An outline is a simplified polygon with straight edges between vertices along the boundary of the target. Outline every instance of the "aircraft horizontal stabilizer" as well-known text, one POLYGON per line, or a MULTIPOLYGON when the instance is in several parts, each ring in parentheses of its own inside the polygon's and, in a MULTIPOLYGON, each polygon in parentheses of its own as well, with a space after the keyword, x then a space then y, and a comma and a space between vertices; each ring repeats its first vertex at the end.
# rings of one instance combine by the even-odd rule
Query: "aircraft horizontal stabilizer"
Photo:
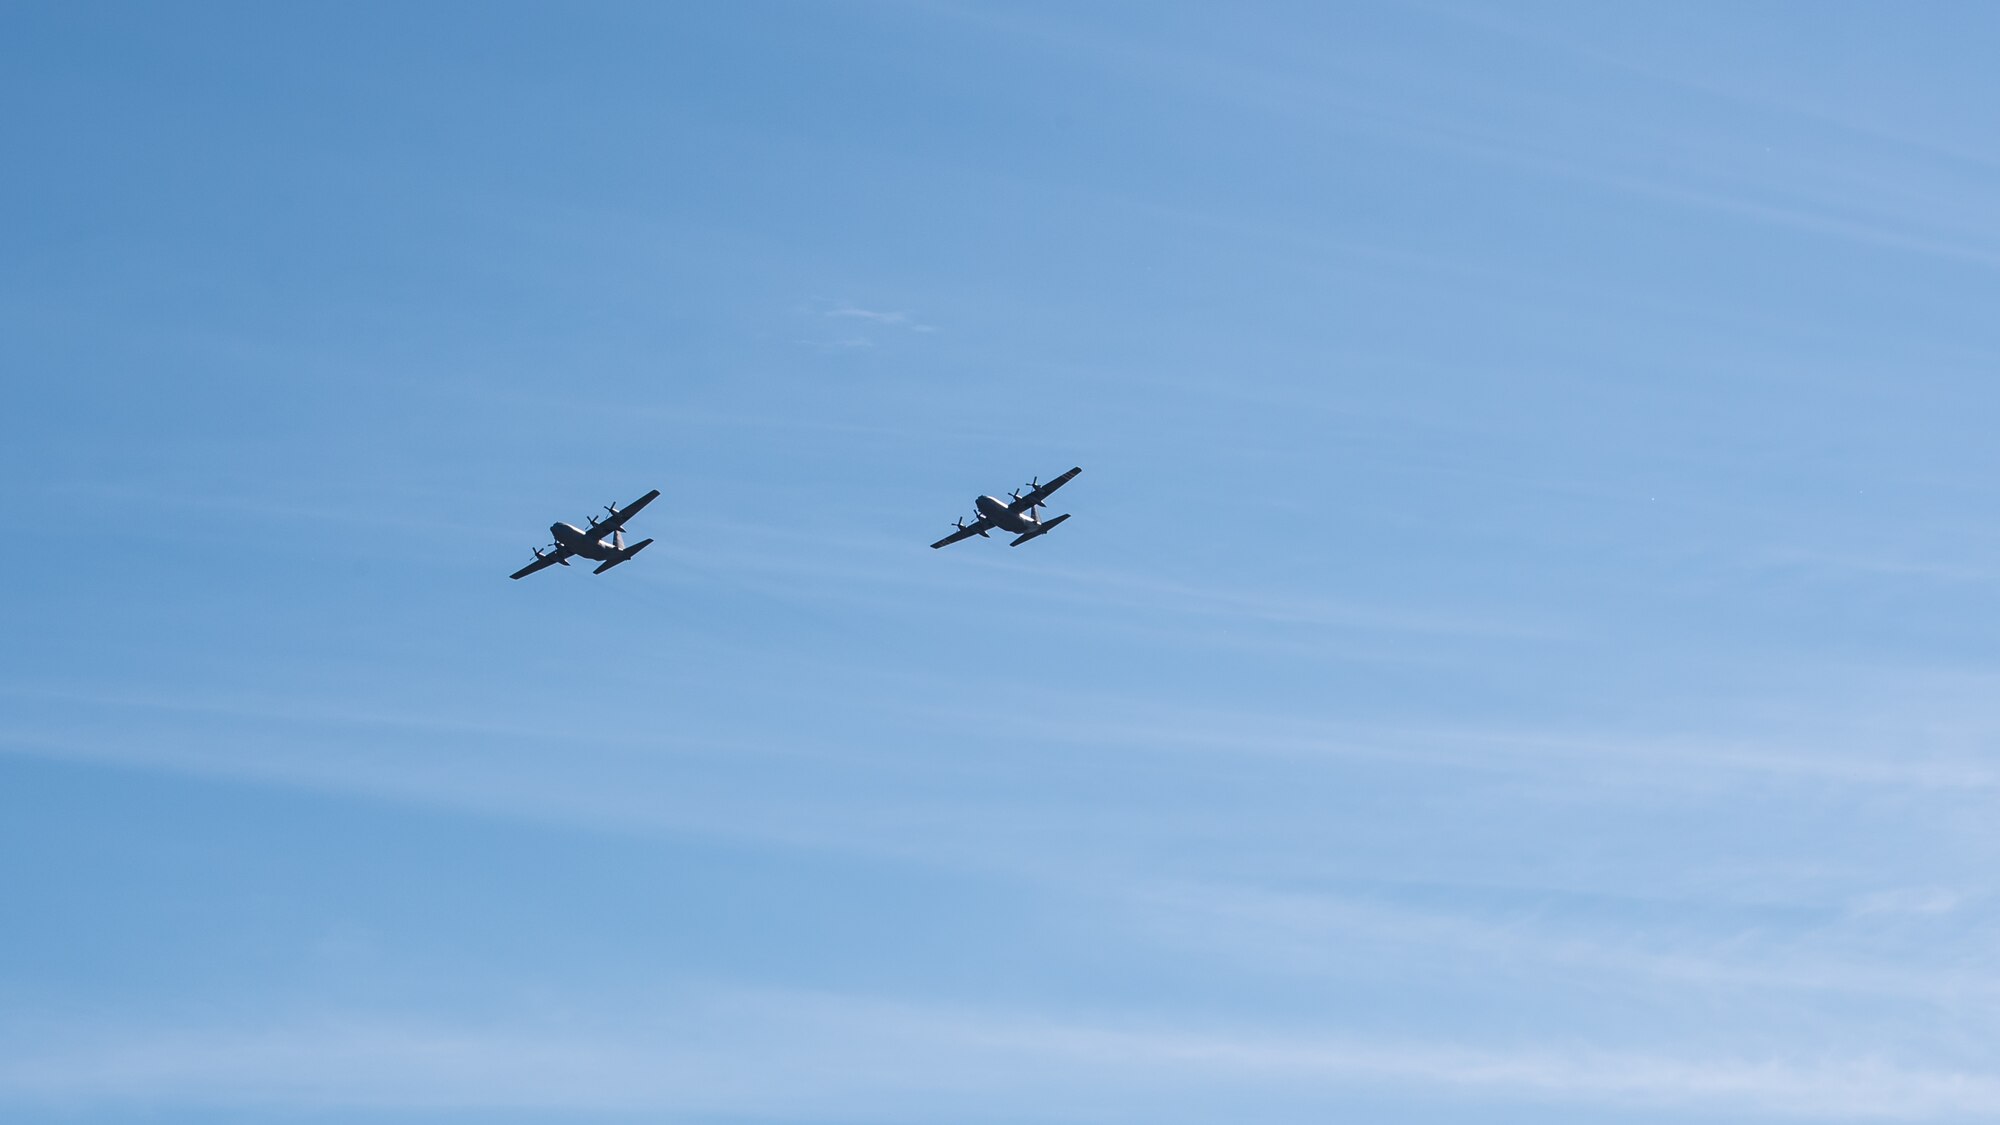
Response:
POLYGON ((1035 528, 1013 540, 1009 546, 1019 546, 1028 541, 1048 533, 1064 521, 1069 518, 1070 514, 1066 513, 1040 524, 1035 528))
POLYGON ((655 540, 648 538, 623 549, 619 555, 603 563, 594 569, 593 574, 600 574, 630 559, 655 540))

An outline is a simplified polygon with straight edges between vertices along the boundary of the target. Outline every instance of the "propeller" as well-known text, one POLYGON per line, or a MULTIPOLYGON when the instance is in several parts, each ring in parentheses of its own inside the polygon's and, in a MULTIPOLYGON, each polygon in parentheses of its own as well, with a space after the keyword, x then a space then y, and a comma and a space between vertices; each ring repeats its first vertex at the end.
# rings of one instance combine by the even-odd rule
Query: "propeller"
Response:
POLYGON ((614 503, 614 505, 606 505, 605 509, 608 514, 614 517, 618 514, 618 510, 614 503))
POLYGON ((538 546, 531 548, 534 555, 538 560, 545 557, 543 549, 538 546))
POLYGON ((588 525, 594 528, 599 522, 599 518, 594 515, 587 517, 588 525))

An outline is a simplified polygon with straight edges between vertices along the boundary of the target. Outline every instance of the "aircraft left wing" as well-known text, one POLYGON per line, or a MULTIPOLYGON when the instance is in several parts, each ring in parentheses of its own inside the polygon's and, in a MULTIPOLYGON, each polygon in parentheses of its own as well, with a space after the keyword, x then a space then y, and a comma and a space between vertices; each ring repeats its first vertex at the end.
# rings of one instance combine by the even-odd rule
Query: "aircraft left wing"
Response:
POLYGON ((1041 484, 1010 505, 1012 511, 1019 512, 1027 511, 1044 502, 1052 493, 1081 473, 1080 467, 1075 467, 1048 482, 1041 484))
POLYGON ((615 511, 609 518, 594 524, 585 531, 588 538, 594 541, 600 541, 622 527, 627 521, 660 495, 660 491, 655 488, 623 509, 615 511))
POLYGON ((934 549, 941 548, 963 540, 971 536, 984 534, 994 526, 991 521, 982 517, 973 523, 964 525, 942 539, 930 545, 934 549))
POLYGON ((549 566, 564 562, 573 553, 565 549, 559 549, 550 553, 540 556, 533 562, 511 575, 510 578, 517 580, 539 571, 549 566))

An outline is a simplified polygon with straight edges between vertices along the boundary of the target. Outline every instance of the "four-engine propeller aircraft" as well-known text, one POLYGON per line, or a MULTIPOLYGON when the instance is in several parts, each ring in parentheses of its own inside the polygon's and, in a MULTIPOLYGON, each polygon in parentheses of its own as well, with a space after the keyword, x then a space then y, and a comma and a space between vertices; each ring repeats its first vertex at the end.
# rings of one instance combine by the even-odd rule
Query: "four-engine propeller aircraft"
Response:
POLYGON ((1017 546, 1047 533, 1069 517, 1069 512, 1044 522, 1039 518, 1038 511, 1050 495, 1081 472, 1080 467, 1075 467, 1044 485, 1032 479, 1025 496, 1020 489, 1013 490, 1011 502, 984 495, 974 501, 977 512, 974 522, 968 524, 962 518, 955 522, 956 531, 931 545, 935 550, 975 535, 989 537, 988 532, 995 527, 1018 536, 1009 545, 1017 546))
POLYGON ((595 516, 589 517, 587 529, 560 522, 549 527, 555 543, 547 554, 539 547, 534 549, 535 561, 510 576, 519 579, 552 565, 568 566, 570 557, 580 557, 601 563, 592 573, 599 574, 630 559, 654 541, 651 537, 628 547, 624 545, 622 529, 626 521, 659 496, 659 489, 650 491, 623 509, 607 504, 608 516, 601 520, 595 516))

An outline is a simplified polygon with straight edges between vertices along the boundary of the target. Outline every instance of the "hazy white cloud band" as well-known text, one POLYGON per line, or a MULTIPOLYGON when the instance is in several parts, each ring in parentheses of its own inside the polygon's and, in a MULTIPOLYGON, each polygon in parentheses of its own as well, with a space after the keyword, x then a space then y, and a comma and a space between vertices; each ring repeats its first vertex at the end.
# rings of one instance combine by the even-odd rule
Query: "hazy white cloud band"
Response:
POLYGON ((1033 1114, 1040 1118, 1093 1118, 1103 1109, 1156 1106, 1168 1117, 1182 1098, 1211 1094, 1268 1114, 1369 1086, 1425 1089, 1444 1099, 1466 1094, 1554 1104, 1678 1107, 1815 1119, 1990 1119, 2000 1112, 2000 1077, 1909 1067, 1877 1058, 1699 1058, 1566 1046, 1481 1047, 1368 1041, 1337 1036, 1229 1033, 1027 1018, 827 996, 755 994, 707 999, 663 1017, 611 1027, 572 1020, 452 1025, 391 1019, 326 1020, 231 1031, 134 1031, 66 1036, 23 1051, 20 1037, 0 1062, 0 1105, 130 1103, 220 1106, 518 1109, 609 1112, 785 1114, 863 1112, 878 1120, 1033 1114))

